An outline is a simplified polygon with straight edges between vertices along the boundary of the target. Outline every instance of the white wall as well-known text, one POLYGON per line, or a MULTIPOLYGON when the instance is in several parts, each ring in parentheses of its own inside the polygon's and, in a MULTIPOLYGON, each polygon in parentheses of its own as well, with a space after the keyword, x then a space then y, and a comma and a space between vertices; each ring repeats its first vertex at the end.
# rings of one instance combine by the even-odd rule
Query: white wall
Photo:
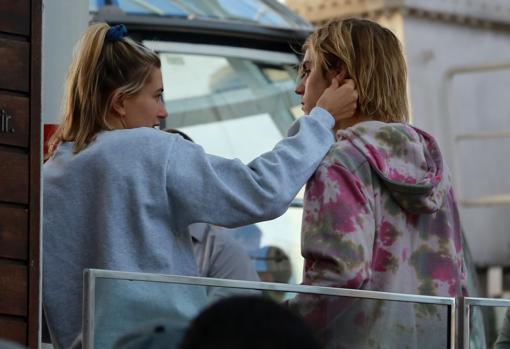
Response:
MULTIPOLYGON (((457 195, 460 201, 487 195, 510 193, 510 162, 507 155, 510 151, 510 138, 454 142, 455 136, 468 133, 510 131, 510 69, 457 75, 447 84, 446 74, 449 69, 461 66, 471 66, 506 62, 510 63, 510 31, 500 31, 408 16, 404 19, 405 47, 409 71, 409 82, 413 120, 415 125, 432 133, 438 140, 454 175, 457 195)), ((461 207, 461 213, 463 225, 476 261, 481 264, 510 265, 510 204, 496 207, 461 207)))
POLYGON ((71 63, 73 48, 75 44, 88 25, 89 19, 89 0, 43 0, 43 7, 42 59, 42 123, 58 123, 58 117, 60 114, 60 104, 62 96, 63 87, 69 64, 71 63))

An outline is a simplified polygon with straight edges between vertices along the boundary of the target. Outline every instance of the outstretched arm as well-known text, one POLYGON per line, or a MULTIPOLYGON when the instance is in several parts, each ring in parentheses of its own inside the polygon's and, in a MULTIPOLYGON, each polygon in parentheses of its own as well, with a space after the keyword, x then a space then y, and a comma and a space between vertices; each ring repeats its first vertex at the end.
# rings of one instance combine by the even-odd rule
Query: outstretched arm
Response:
MULTIPOLYGON (((190 223, 205 222, 227 227, 235 227, 278 217, 286 211, 291 201, 313 173, 333 143, 334 138, 331 130, 335 121, 329 112, 319 106, 312 110, 310 116, 301 118, 295 122, 289 130, 288 137, 280 141, 273 150, 261 155, 246 165, 237 159, 231 160, 206 154, 201 147, 179 139, 174 140, 174 148, 170 153, 179 152, 186 162, 174 166, 171 156, 167 161, 167 190, 171 211, 180 213, 173 218, 177 229, 183 232, 190 223)), ((347 110, 351 110, 357 96, 353 91, 353 85, 347 84, 341 85, 333 84, 325 92, 323 107, 330 108, 334 114, 339 110, 345 110, 338 117, 348 116, 347 110)))

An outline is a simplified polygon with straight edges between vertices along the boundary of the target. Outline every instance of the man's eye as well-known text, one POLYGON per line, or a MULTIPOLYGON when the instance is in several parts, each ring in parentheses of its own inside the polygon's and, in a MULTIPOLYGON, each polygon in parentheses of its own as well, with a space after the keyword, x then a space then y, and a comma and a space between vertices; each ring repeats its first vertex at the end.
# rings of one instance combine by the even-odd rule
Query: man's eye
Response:
POLYGON ((303 78, 309 75, 310 71, 310 69, 303 69, 301 72, 301 78, 303 78))

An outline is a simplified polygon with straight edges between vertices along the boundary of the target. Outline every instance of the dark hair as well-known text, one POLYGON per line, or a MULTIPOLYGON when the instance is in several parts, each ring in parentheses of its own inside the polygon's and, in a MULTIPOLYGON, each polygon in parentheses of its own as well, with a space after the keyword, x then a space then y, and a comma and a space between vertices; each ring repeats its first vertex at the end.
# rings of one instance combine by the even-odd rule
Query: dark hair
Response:
POLYGON ((179 130, 174 128, 168 128, 163 130, 166 132, 176 134, 180 135, 180 136, 186 140, 194 143, 194 142, 191 137, 182 131, 179 130))
POLYGON ((268 299, 250 296, 241 296, 221 300, 209 307, 193 320, 184 337, 179 349, 240 349, 318 349, 322 347, 303 320, 286 308, 268 299))

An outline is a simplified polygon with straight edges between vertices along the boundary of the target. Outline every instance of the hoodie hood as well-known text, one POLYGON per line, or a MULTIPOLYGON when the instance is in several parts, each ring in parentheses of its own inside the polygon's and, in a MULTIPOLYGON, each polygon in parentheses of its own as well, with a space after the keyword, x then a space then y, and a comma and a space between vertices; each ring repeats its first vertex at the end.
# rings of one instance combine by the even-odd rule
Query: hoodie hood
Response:
POLYGON ((378 121, 371 121, 358 124, 345 130, 337 131, 337 140, 345 139, 349 141, 366 157, 372 168, 393 197, 405 211, 412 213, 433 213, 440 209, 451 186, 448 170, 444 166, 443 159, 438 146, 433 137, 425 132, 407 124, 399 123, 386 123, 378 121))

